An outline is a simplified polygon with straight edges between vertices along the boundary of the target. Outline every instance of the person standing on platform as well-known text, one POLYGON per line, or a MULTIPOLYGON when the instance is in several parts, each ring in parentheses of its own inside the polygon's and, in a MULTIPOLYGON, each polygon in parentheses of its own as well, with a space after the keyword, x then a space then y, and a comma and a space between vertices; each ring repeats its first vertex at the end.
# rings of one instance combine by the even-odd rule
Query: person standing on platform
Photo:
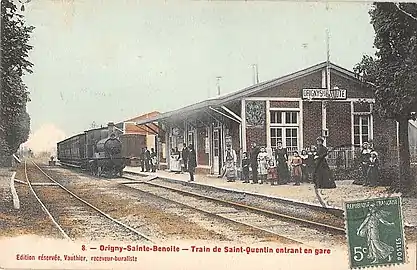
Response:
POLYGON ((230 144, 228 144, 226 150, 224 157, 225 171, 225 172, 227 179, 228 182, 234 182, 236 178, 237 174, 237 170, 236 166, 237 160, 237 156, 235 150, 232 149, 230 144))
POLYGON ((269 159, 268 164, 268 179, 271 185, 271 186, 275 185, 275 184, 278 180, 276 167, 273 159, 269 159))
POLYGON ((282 140, 277 142, 277 147, 275 151, 275 158, 277 166, 277 169, 279 177, 281 184, 287 184, 289 181, 290 175, 288 167, 288 155, 287 148, 283 148, 282 144, 282 140))
POLYGON ((293 170, 293 175, 295 182, 295 184, 293 185, 299 186, 302 175, 302 166, 303 162, 297 151, 295 151, 292 159, 291 162, 293 170))
POLYGON ((150 163, 151 157, 150 152, 147 148, 146 146, 145 148, 145 154, 144 152, 145 156, 144 154, 145 168, 146 172, 149 172, 150 170, 150 163))
POLYGON ((139 156, 141 168, 141 172, 144 172, 145 170, 145 148, 142 148, 141 151, 140 156, 139 156))
POLYGON ((369 162, 372 150, 370 148, 368 142, 364 142, 362 146, 361 155, 360 154, 361 168, 361 176, 354 180, 353 184, 360 185, 365 185, 367 181, 366 182, 367 177, 369 162))
POLYGON ((256 144, 257 143, 253 143, 251 152, 250 157, 251 162, 252 178, 252 184, 253 184, 258 182, 258 159, 259 149, 256 144))
POLYGON ((336 188, 336 185, 332 175, 332 173, 327 162, 326 157, 328 153, 328 149, 323 145, 324 139, 325 138, 319 137, 318 137, 316 141, 317 141, 317 152, 315 158, 315 164, 314 183, 316 188, 321 189, 329 189, 336 188))
POLYGON ((197 168, 196 153, 194 147, 191 143, 188 148, 187 168, 190 175, 190 180, 188 181, 194 181, 194 177, 196 166, 197 168))
POLYGON ((372 150, 371 155, 368 165, 367 180, 366 178, 365 186, 369 186, 373 187, 377 186, 379 178, 379 161, 377 152, 373 151, 372 150))
POLYGON ((265 148, 263 147, 262 146, 260 152, 258 155, 259 176, 260 180, 259 179, 259 184, 263 184, 263 182, 267 180, 268 170, 268 155, 265 148))
POLYGON ((181 153, 183 165, 183 172, 187 172, 188 171, 187 167, 188 161, 188 157, 189 151, 185 143, 183 143, 183 148, 181 153))
POLYGON ((170 169, 176 173, 176 174, 180 174, 182 171, 181 160, 180 156, 180 152, 178 151, 178 147, 174 147, 176 148, 173 151, 173 156, 172 154, 173 160, 169 162, 172 162, 173 164, 172 169, 170 169))
POLYGON ((241 164, 242 168, 242 179, 243 183, 249 183, 249 171, 250 161, 247 156, 247 154, 248 153, 244 152, 241 164))
POLYGON ((307 165, 308 177, 308 181, 309 183, 313 182, 313 178, 315 170, 315 162, 314 157, 316 156, 317 152, 316 146, 314 145, 312 145, 309 150, 308 153, 307 165))
POLYGON ((301 170, 302 168, 302 174, 301 181, 307 183, 309 177, 307 168, 308 162, 308 158, 309 158, 308 154, 306 150, 302 150, 301 153, 300 157, 302 161, 301 170))
POLYGON ((151 170, 152 172, 156 172, 157 164, 157 155, 154 149, 155 148, 151 148, 150 158, 151 162, 151 170))

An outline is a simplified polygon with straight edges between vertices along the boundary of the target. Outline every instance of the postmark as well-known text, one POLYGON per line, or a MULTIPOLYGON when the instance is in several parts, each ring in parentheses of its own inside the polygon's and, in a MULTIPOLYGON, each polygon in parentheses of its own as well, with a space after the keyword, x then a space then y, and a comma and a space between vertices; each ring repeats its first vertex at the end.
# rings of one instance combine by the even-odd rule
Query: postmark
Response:
POLYGON ((346 234, 348 244, 350 268, 354 269, 381 266, 391 266, 406 263, 406 249, 402 209, 401 198, 399 195, 386 198, 377 198, 353 201, 345 202, 344 205, 345 214, 346 234))

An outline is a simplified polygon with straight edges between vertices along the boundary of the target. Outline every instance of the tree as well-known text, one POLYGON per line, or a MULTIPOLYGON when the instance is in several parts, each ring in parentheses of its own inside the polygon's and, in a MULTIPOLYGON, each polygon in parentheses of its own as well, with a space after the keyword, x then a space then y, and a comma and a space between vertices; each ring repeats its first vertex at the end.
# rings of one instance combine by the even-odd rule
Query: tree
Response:
POLYGON ((354 70, 364 82, 371 86, 375 94, 375 110, 383 117, 389 119, 395 119, 399 124, 399 172, 400 170, 399 181, 394 181, 394 186, 397 190, 405 192, 411 190, 415 184, 412 180, 410 165, 410 158, 408 134, 408 124, 410 119, 415 119, 415 113, 417 110, 417 21, 415 18, 417 15, 417 4, 413 3, 402 3, 400 4, 377 2, 373 6, 369 13, 371 17, 371 23, 375 31, 374 46, 377 50, 375 57, 365 55, 360 63, 355 66, 354 70))
POLYGON ((19 148, 20 144, 28 140, 30 129, 30 117, 26 110, 23 110, 23 111, 15 115, 15 117, 11 120, 9 125, 8 132, 6 135, 6 141, 8 144, 10 151, 8 152, 12 153, 15 153, 19 148))
POLYGON ((29 100, 29 93, 25 84, 23 83, 22 76, 28 73, 32 73, 33 64, 27 60, 29 51, 33 48, 28 43, 34 27, 30 26, 26 26, 23 16, 17 13, 17 9, 11 0, 1 0, 1 47, 2 51, 1 64, 0 120, 0 163, 4 161, 4 157, 14 153, 18 148, 20 144, 26 141, 28 137, 30 118, 26 111, 26 104, 29 100))

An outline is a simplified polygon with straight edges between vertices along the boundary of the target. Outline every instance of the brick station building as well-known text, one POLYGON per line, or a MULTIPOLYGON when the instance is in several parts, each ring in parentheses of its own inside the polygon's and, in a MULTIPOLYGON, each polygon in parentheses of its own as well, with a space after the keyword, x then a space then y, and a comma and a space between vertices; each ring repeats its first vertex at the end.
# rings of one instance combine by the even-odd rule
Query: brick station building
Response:
POLYGON ((351 160, 364 141, 372 141, 382 160, 395 162, 397 145, 397 123, 391 120, 381 119, 373 111, 374 98, 372 92, 358 80, 353 72, 331 63, 324 62, 300 71, 275 79, 257 84, 235 92, 213 98, 173 111, 165 113, 137 124, 158 123, 161 131, 158 138, 161 169, 169 167, 171 149, 177 147, 180 152, 183 143, 195 145, 197 156, 197 173, 219 174, 223 164, 223 155, 226 143, 231 143, 240 158, 243 152, 248 151, 254 141, 259 146, 266 146, 269 153, 277 146, 277 141, 281 140, 290 153, 307 148, 316 143, 316 137, 325 136, 325 145, 337 149, 328 155, 331 160, 335 153, 344 154, 344 162, 351 160))

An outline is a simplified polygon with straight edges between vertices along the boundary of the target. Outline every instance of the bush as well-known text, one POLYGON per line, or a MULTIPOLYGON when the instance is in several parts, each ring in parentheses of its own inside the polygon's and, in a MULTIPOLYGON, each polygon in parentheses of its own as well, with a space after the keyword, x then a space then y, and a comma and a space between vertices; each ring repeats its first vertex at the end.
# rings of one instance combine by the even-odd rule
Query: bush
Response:
POLYGON ((391 186, 399 182, 399 166, 397 165, 392 165, 388 166, 385 166, 381 168, 380 167, 379 177, 379 181, 378 185, 385 186, 391 186))

